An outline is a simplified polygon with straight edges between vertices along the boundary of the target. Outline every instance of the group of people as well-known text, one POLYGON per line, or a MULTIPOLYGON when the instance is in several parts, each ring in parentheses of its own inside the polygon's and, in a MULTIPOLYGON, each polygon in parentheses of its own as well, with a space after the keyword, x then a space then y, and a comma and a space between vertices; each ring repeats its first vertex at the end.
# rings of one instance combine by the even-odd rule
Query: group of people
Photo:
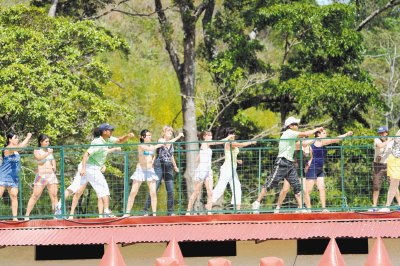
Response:
MULTIPOLYGON (((327 145, 339 142, 354 133, 352 131, 328 140, 327 130, 322 127, 302 132, 298 130, 300 120, 290 116, 285 122, 285 129, 279 141, 279 150, 271 175, 267 178, 257 199, 251 206, 257 214, 261 202, 268 190, 275 188, 283 180, 283 186, 279 196, 275 212, 279 212, 280 207, 283 202, 290 187, 294 190, 298 208, 303 209, 302 190, 301 182, 295 165, 294 154, 296 150, 302 150, 307 158, 304 169, 305 178, 304 187, 304 201, 307 209, 311 209, 310 195, 315 184, 318 187, 322 209, 327 212, 324 179, 324 165, 327 145)), ((186 214, 189 216, 204 184, 207 192, 206 210, 210 213, 213 205, 223 195, 228 184, 232 191, 232 203, 239 211, 241 207, 242 191, 236 168, 242 161, 237 159, 240 148, 258 143, 256 141, 236 142, 234 132, 228 132, 226 137, 218 141, 213 140, 211 131, 205 131, 200 134, 201 144, 197 159, 197 167, 193 174, 194 186, 193 193, 190 195, 186 214), (213 188, 212 145, 224 145, 224 161, 221 167, 217 185, 213 188)), ((138 145, 138 162, 135 171, 131 177, 132 185, 124 216, 130 216, 137 194, 142 183, 147 182, 149 193, 144 208, 146 215, 150 206, 153 216, 157 213, 157 192, 163 180, 167 193, 167 215, 174 215, 174 172, 180 172, 173 156, 174 148, 173 143, 183 137, 182 133, 173 139, 173 129, 165 125, 157 144, 152 144, 151 132, 146 129, 140 132, 140 145, 138 145)), ((94 188, 98 199, 98 212, 101 217, 111 217, 109 188, 104 175, 107 154, 121 150, 120 146, 109 149, 108 145, 123 143, 135 136, 132 132, 118 138, 113 136, 114 126, 104 123, 94 130, 94 138, 78 166, 76 174, 71 184, 65 191, 64 198, 73 197, 70 210, 69 218, 73 218, 77 204, 88 183, 94 188)), ((390 183, 386 205, 388 209, 394 197, 400 202, 400 197, 398 189, 400 177, 400 138, 388 138, 388 129, 381 126, 378 130, 379 137, 374 142, 375 153, 373 167, 374 171, 373 188, 373 210, 376 210, 382 179, 386 175, 390 177, 390 183)), ((55 215, 61 214, 61 200, 57 199, 58 185, 56 164, 48 135, 40 134, 38 138, 38 148, 34 150, 34 157, 37 163, 37 167, 33 190, 26 209, 25 219, 28 220, 31 212, 46 186, 55 215)), ((13 220, 17 220, 20 159, 19 151, 27 146, 32 135, 30 132, 23 141, 19 142, 18 136, 10 133, 6 137, 5 148, 2 152, 3 162, 0 168, 0 198, 7 188, 10 197, 13 220)), ((396 135, 400 137, 400 130, 396 135)))

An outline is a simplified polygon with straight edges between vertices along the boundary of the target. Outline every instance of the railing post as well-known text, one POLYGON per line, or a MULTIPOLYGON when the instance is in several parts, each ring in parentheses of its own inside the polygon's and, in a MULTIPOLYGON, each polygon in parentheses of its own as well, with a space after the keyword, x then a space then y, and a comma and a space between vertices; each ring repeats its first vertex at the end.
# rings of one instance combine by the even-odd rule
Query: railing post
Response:
POLYGON ((301 206, 303 209, 304 203, 304 196, 305 192, 304 191, 303 170, 303 155, 302 142, 303 142, 300 138, 300 146, 299 150, 300 154, 299 159, 300 176, 301 192, 301 206))
POLYGON ((178 170, 179 168, 178 177, 178 213, 181 214, 182 210, 182 182, 181 165, 181 145, 178 141, 178 170))
POLYGON ((129 192, 129 157, 128 152, 124 152, 124 185, 123 204, 123 212, 125 215, 126 211, 127 204, 129 192))
MULTIPOLYGON (((17 218, 18 216, 22 217, 23 215, 23 199, 22 201, 23 193, 22 184, 21 180, 19 180, 18 185, 19 192, 18 203, 18 211, 19 215, 18 213, 17 218)), ((15 218, 14 216, 13 218, 15 218)))
POLYGON ((262 193, 261 192, 261 170, 262 172, 261 166, 262 168, 261 162, 262 158, 261 151, 261 147, 257 150, 259 150, 258 167, 258 194, 262 193))
POLYGON ((229 143, 230 147, 231 164, 231 167, 232 175, 231 175, 233 187, 233 194, 234 204, 233 209, 234 207, 234 213, 237 213, 236 203, 237 199, 236 200, 235 180, 235 171, 233 163, 233 159, 232 146, 232 142, 229 143))
POLYGON ((343 147, 344 146, 340 145, 340 152, 341 160, 340 158, 341 175, 341 181, 342 199, 342 211, 344 210, 347 204, 346 202, 347 202, 345 194, 344 181, 344 160, 343 151, 343 147))
POLYGON ((60 187, 61 197, 61 213, 63 218, 66 218, 66 213, 65 194, 65 169, 64 165, 65 161, 64 147, 61 146, 60 151, 60 183, 61 189, 60 187))

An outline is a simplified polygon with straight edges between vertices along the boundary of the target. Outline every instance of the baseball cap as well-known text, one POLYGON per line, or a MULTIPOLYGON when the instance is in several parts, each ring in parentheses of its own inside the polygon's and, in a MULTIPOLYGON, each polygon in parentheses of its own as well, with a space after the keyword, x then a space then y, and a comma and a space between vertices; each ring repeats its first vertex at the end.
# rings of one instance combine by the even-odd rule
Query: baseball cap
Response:
POLYGON ((99 128, 101 131, 108 130, 114 130, 115 127, 110 125, 111 124, 105 123, 104 123, 100 125, 99 128))
POLYGON ((385 126, 380 126, 377 131, 377 133, 379 133, 388 132, 388 128, 385 126))
POLYGON ((285 122, 285 127, 287 127, 292 124, 298 124, 300 123, 300 119, 297 119, 293 117, 290 117, 286 119, 285 122))

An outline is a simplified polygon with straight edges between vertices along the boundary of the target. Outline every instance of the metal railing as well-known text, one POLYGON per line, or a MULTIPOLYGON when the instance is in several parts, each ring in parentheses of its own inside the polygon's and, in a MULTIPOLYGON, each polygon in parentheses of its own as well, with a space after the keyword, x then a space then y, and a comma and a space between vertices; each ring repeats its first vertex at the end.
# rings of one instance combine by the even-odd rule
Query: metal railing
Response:
MULTIPOLYGON (((329 211, 366 211, 371 207, 372 201, 373 158, 374 154, 373 141, 376 136, 344 138, 340 143, 327 146, 327 154, 324 167, 326 198, 326 206, 329 211)), ((236 170, 241 184, 231 181, 232 188, 227 188, 222 197, 213 204, 212 213, 253 213, 252 204, 261 190, 266 178, 271 174, 278 151, 279 139, 266 139, 258 141, 256 145, 241 148, 237 158, 243 162, 238 165, 236 170), (240 187, 242 191, 240 211, 236 205, 239 201, 233 192, 235 188, 240 187)), ((122 151, 109 154, 104 175, 110 189, 110 207, 115 216, 122 216, 125 212, 132 183, 130 179, 136 168, 138 161, 137 147, 140 143, 132 144, 114 145, 122 147, 122 151)), ((58 192, 58 199, 61 203, 61 214, 56 218, 68 218, 71 201, 71 197, 65 198, 64 193, 73 180, 83 154, 90 145, 75 145, 73 146, 53 146, 54 154, 57 164, 58 192)), ((184 173, 187 166, 186 155, 191 152, 198 153, 198 150, 187 150, 185 141, 174 143, 175 151, 175 159, 180 171, 175 173, 173 184, 174 192, 174 214, 183 215, 187 213, 188 198, 193 190, 193 173, 184 173)), ((38 165, 33 156, 33 148, 27 148, 19 151, 21 155, 21 168, 19 174, 18 218, 25 218, 26 207, 34 187, 35 171, 38 165)), ((98 217, 97 200, 96 194, 89 184, 80 200, 74 218, 91 217, 98 217)), ((30 215, 31 219, 39 218, 44 219, 56 219, 46 187, 30 215)), ((224 161, 225 153, 223 145, 212 146, 213 154, 212 166, 214 187, 219 178, 220 168, 224 161)), ((145 215, 144 207, 148 194, 148 185, 143 182, 137 195, 130 215, 145 215)), ((281 185, 276 189, 268 192, 264 200, 261 204, 260 212, 274 212, 281 185)), ((157 215, 167 215, 167 195, 163 181, 157 194, 157 215)), ((0 203, 0 219, 11 219, 10 198, 6 190, 0 203)), ((208 212, 204 207, 207 201, 207 195, 204 186, 194 206, 194 210, 190 214, 204 214, 208 212)), ((279 212, 290 212, 298 210, 293 192, 290 189, 279 212)), ((304 190, 304 171, 305 163, 302 152, 296 150, 295 155, 298 174, 304 190)), ((315 186, 310 198, 313 208, 309 211, 321 211, 318 189, 315 186)), ((379 199, 379 204, 383 205, 386 199, 388 182, 384 180, 379 199)), ((231 171, 236 171, 232 166, 231 171)), ((229 141, 227 145, 233 145, 229 141)))

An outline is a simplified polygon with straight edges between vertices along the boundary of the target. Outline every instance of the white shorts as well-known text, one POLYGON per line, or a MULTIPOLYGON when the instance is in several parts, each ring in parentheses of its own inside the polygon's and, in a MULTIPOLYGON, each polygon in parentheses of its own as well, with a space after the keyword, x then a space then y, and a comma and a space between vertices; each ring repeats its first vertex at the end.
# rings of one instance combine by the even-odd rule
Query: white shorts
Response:
POLYGON ((159 179, 154 170, 154 168, 144 170, 139 166, 141 165, 137 165, 136 171, 134 173, 131 177, 130 179, 142 182, 145 181, 155 181, 159 180, 159 179))
POLYGON ((75 194, 78 191, 81 185, 81 178, 80 173, 82 168, 82 164, 80 163, 79 163, 77 171, 74 177, 73 181, 69 187, 68 186, 67 190, 73 191, 71 192, 75 194))
POLYGON ((194 179, 196 182, 203 182, 207 179, 212 179, 213 177, 213 173, 211 168, 207 167, 208 168, 203 167, 199 167, 195 170, 195 174, 194 179))
POLYGON ((88 182, 89 182, 95 191, 97 195, 98 199, 105 196, 109 196, 110 194, 108 185, 102 172, 101 171, 101 167, 88 164, 86 166, 86 175, 80 178, 80 182, 79 187, 80 187, 88 182))

